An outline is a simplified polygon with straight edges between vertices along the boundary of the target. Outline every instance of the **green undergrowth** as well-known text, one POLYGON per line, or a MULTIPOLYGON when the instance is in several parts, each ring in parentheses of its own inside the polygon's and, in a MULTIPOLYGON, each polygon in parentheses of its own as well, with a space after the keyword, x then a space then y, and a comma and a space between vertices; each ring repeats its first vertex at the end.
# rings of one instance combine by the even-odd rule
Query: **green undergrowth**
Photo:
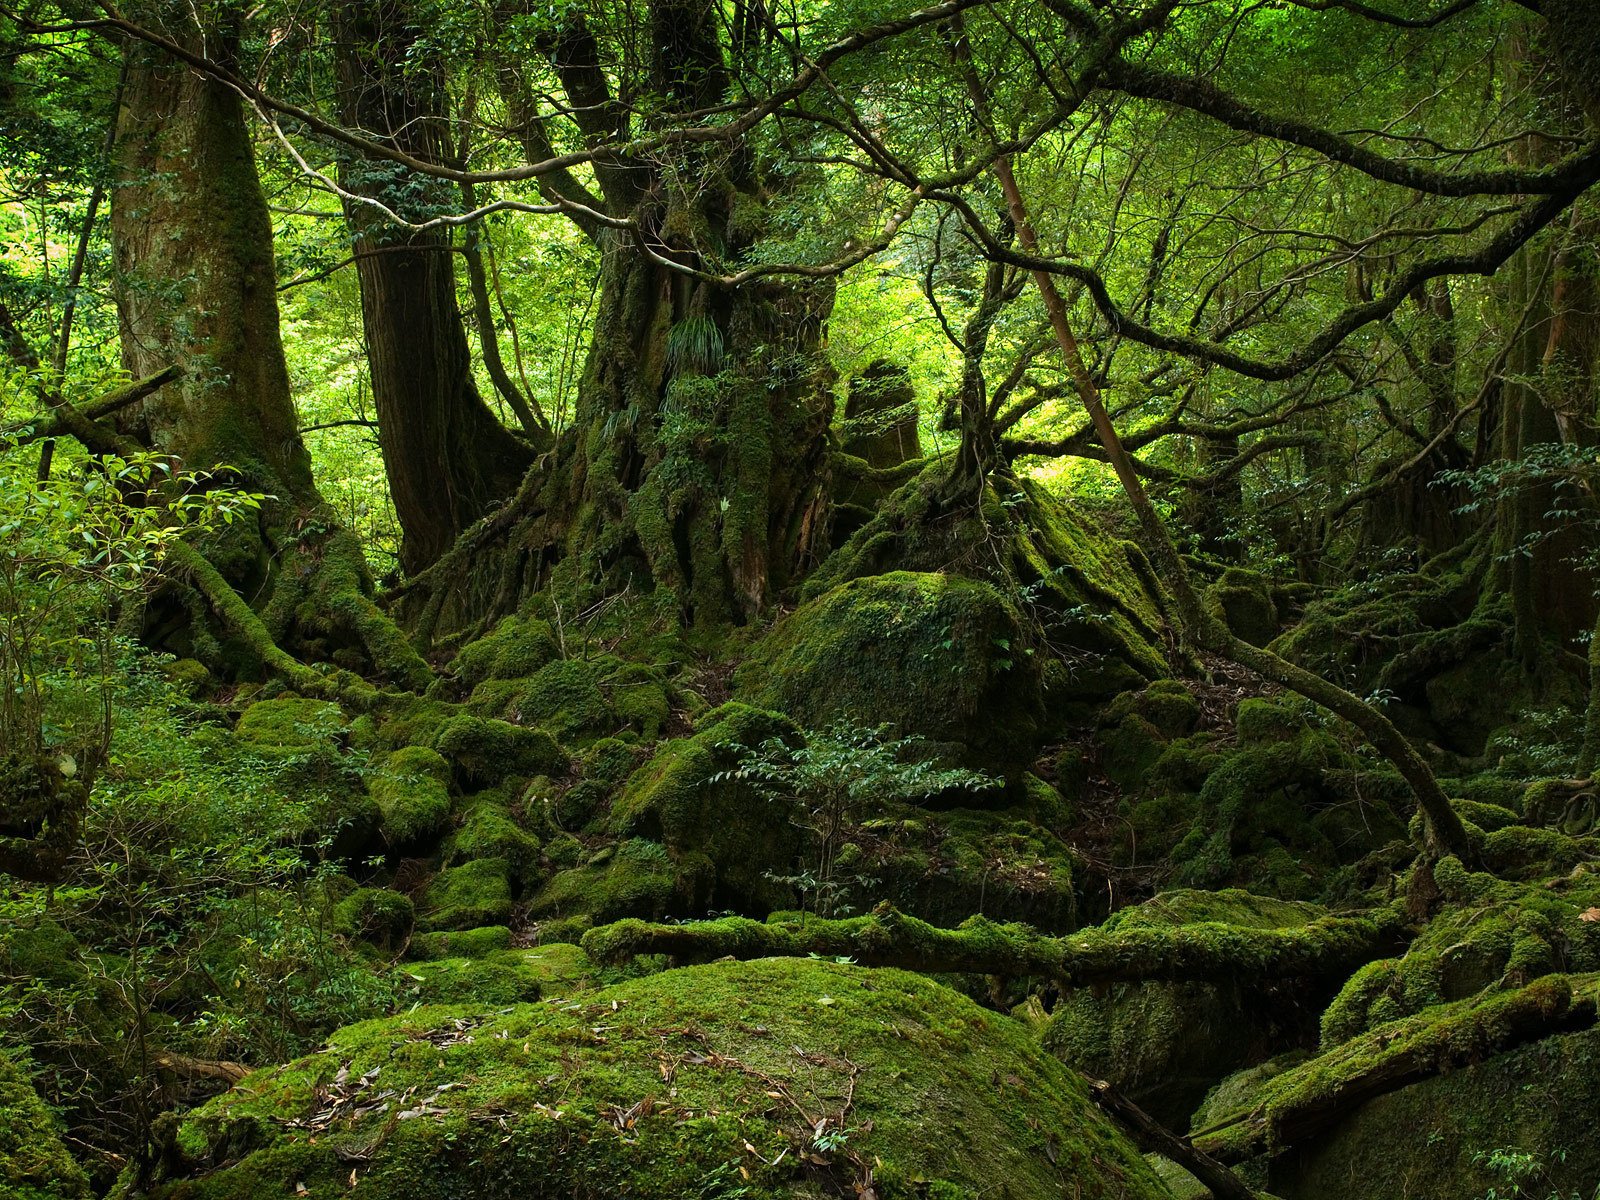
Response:
POLYGON ((340 1031, 325 1052, 253 1077, 169 1130, 160 1200, 252 1200, 281 1193, 414 1200, 509 1194, 554 1199, 825 1196, 868 1186, 881 1196, 1019 1200, 1062 1196, 1155 1200, 1166 1193, 1135 1148, 1094 1109, 1081 1080, 1036 1048, 1025 1027, 918 976, 804 960, 712 965, 666 972, 573 999, 518 1006, 494 1017, 473 1009, 429 1009, 340 1031), (345 1093, 359 1102, 334 1109, 331 1098, 345 1093), (366 1097, 383 1108, 355 1117, 366 1097))
POLYGON ((87 1177, 63 1145, 60 1124, 39 1097, 20 1065, 0 1054, 0 1190, 10 1200, 87 1200, 92 1195, 87 1177))

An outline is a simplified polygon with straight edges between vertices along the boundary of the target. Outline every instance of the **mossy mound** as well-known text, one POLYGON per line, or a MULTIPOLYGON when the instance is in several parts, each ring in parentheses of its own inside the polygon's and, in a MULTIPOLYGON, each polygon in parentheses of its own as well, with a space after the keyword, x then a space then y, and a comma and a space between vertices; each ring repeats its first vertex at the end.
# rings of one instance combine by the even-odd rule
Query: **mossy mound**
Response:
POLYGON ((1492 990, 1519 987, 1548 972, 1600 972, 1600 873, 1589 867, 1539 883, 1518 883, 1464 870, 1456 859, 1448 858, 1438 863, 1432 875, 1444 901, 1441 911, 1413 941, 1404 956, 1371 963, 1354 974, 1327 1009, 1322 1020, 1322 1045, 1330 1049, 1385 1023, 1424 1012, 1432 1006, 1465 999, 1492 990))
POLYGON ((440 871, 429 883, 418 904, 418 928, 426 932, 471 929, 505 923, 510 917, 513 899, 509 864, 503 859, 492 858, 474 860, 440 871))
POLYGON ((62 1143, 58 1124, 17 1063, 0 1054, 0 1192, 9 1200, 89 1200, 91 1193, 88 1178, 62 1143))
MULTIPOLYGON (((1043 1033, 1044 1044, 1054 1054, 1093 1077, 1108 1080, 1167 1126, 1181 1130, 1209 1089, 1242 1066, 1267 1059, 1286 1045, 1314 1036, 1316 1006, 1299 987, 1248 989, 1232 984, 1150 982, 1071 991, 1055 1008, 1043 1033)), ((1234 890, 1210 892, 1184 890, 1167 893, 1111 917, 1101 928, 1111 932, 1213 921, 1250 929, 1300 928, 1328 914, 1316 905, 1283 901, 1234 890)))
POLYGON ((344 936, 368 942, 385 951, 400 945, 411 931, 415 923, 415 909, 412 900, 402 893, 388 889, 367 887, 357 889, 337 902, 334 911, 335 928, 344 936))
POLYGON ((1022 615, 989 584, 952 575, 903 571, 851 580, 801 606, 760 640, 735 675, 736 693, 750 703, 784 712, 802 725, 820 728, 843 720, 859 726, 891 725, 902 736, 914 735, 964 748, 976 763, 1011 763, 1038 739, 1043 710, 1042 672, 1025 634, 1022 615))
POLYGON ((1240 568, 1228 568, 1204 593, 1203 602, 1213 615, 1220 619, 1234 635, 1254 645, 1265 646, 1277 636, 1280 628, 1280 615, 1274 598, 1272 584, 1265 576, 1240 568))
POLYGON ((570 759, 556 740, 543 730, 527 728, 502 720, 474 715, 457 706, 431 699, 413 698, 391 703, 386 720, 371 733, 376 745, 389 749, 417 746, 434 750, 451 762, 456 780, 466 787, 489 787, 511 777, 530 778, 539 775, 565 773, 570 759))
POLYGON ((504 619, 490 632, 464 646, 451 665, 455 676, 470 689, 488 680, 513 680, 530 676, 560 656, 558 640, 548 623, 538 619, 513 616, 504 619))
POLYGON ((597 738, 630 733, 649 739, 658 738, 672 711, 670 687, 666 672, 659 667, 627 662, 610 654, 589 658, 564 658, 549 662, 527 678, 488 680, 478 686, 467 702, 468 709, 482 716, 501 717, 516 723, 541 728, 564 743, 579 745, 597 738))
POLYGON ((448 839, 445 850, 447 860, 453 862, 481 859, 503 859, 509 866, 513 880, 524 887, 533 882, 540 868, 542 841, 519 821, 500 791, 483 793, 464 802, 459 828, 448 839))
POLYGON ((395 751, 384 759, 369 781, 370 794, 381 815, 381 829, 390 847, 408 847, 439 834, 449 820, 452 802, 447 785, 450 777, 450 767, 438 752, 421 746, 408 746, 395 751))
POLYGON ((783 715, 732 702, 702 716, 694 735, 666 742, 651 759, 634 772, 613 804, 608 823, 612 834, 663 844, 688 873, 713 875, 705 898, 720 907, 759 911, 788 906, 788 890, 769 881, 768 874, 788 874, 800 849, 800 835, 786 807, 725 774, 738 763, 742 748, 754 748, 770 737, 795 735, 795 728, 783 715))
POLYGON ((278 750, 295 751, 330 745, 342 735, 348 723, 338 705, 326 701, 300 698, 281 698, 258 701, 244 710, 235 728, 235 736, 254 750, 278 750))
POLYGON ((412 998, 423 1004, 469 1004, 481 1007, 498 1007, 538 1000, 542 994, 543 973, 528 963, 525 951, 502 950, 471 957, 440 958, 406 965, 404 971, 412 998))
POLYGON ((709 886, 709 865, 702 857, 699 861, 705 867, 698 878, 683 875, 665 846, 637 837, 595 852, 585 863, 558 872, 534 895, 529 905, 529 916, 539 922, 546 936, 576 936, 592 926, 626 917, 660 919, 670 913, 692 911, 700 905, 709 886))
POLYGON ((512 933, 509 927, 502 925, 491 925, 462 930, 448 930, 416 934, 408 945, 408 955, 411 959, 424 961, 447 958, 471 958, 509 949, 512 942, 512 933))
POLYGON ((1168 1194, 1135 1149, 1092 1105, 1082 1080, 1038 1049, 1024 1027, 920 976, 813 961, 768 960, 688 968, 630 981, 574 1001, 523 1006, 487 1019, 462 1010, 433 1009, 342 1030, 324 1053, 255 1076, 184 1120, 171 1136, 160 1200, 248 1200, 286 1194, 413 1200, 515 1195, 530 1200, 823 1197, 870 1187, 884 1200, 903 1198, 1153 1200, 1168 1194), (349 1092, 389 1093, 383 1107, 355 1118, 329 1098, 349 1092))

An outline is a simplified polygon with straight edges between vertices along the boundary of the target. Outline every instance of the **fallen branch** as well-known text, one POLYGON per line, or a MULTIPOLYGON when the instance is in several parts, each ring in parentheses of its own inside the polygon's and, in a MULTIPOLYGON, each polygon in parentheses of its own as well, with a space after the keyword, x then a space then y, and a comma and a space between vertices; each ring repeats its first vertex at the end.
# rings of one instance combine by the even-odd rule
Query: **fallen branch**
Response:
POLYGON ((1402 922, 1396 911, 1385 908, 1363 916, 1322 918, 1294 928, 1260 929, 1211 922, 1110 931, 1092 929, 1064 937, 1042 936, 1026 925, 997 923, 975 916, 954 929, 935 927, 883 903, 869 915, 857 918, 770 923, 735 917, 676 925, 624 920, 592 930, 583 936, 583 949, 597 961, 616 964, 647 954, 666 954, 681 962, 809 956, 848 958, 864 965, 901 968, 926 973, 960 972, 1015 977, 1043 975, 1066 987, 1117 982, 1274 979, 1284 977, 1342 978, 1363 964, 1403 946, 1402 922))
POLYGON ((1256 1200, 1255 1194, 1226 1166, 1194 1147, 1188 1139, 1176 1136, 1106 1081, 1090 1081, 1091 1096, 1099 1106, 1127 1129, 1142 1150, 1162 1155, 1185 1169, 1209 1190, 1214 1200, 1256 1200))
POLYGON ((240 1063, 232 1061, 199 1059, 173 1052, 160 1052, 153 1059, 153 1065, 160 1070, 168 1071, 181 1078, 221 1081, 231 1085, 240 1081, 250 1072, 250 1068, 240 1063))
POLYGON ((1570 977, 1555 975, 1542 978, 1519 990, 1497 994, 1483 1000, 1464 1002, 1442 1017, 1436 1010, 1378 1027, 1268 1082, 1254 1107, 1193 1135, 1194 1146, 1220 1162, 1237 1164, 1264 1153, 1274 1153, 1322 1133, 1368 1101, 1420 1081, 1465 1067, 1554 1034, 1586 1029, 1596 1022, 1596 1005, 1591 995, 1575 994, 1570 977))

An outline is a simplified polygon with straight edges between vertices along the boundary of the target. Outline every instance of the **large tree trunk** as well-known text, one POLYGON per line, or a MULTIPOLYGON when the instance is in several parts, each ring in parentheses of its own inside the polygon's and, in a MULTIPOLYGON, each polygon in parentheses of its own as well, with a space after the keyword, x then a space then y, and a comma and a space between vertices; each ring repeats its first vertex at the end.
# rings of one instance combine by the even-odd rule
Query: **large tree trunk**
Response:
MULTIPOLYGON (((118 121, 112 229, 124 364, 137 377, 177 366, 180 380, 153 393, 126 421, 125 430, 196 471, 226 466, 225 481, 268 495, 255 522, 239 522, 172 558, 220 618, 208 628, 180 605, 154 605, 147 630, 154 639, 232 669, 272 669, 286 643, 310 655, 377 668, 394 679, 415 683, 426 678, 426 666, 372 602, 372 584, 359 546, 323 506, 298 429, 279 331, 271 224, 256 169, 241 102, 234 92, 140 44, 132 44, 118 121)), ((227 31, 192 26, 173 35, 189 44, 227 54, 227 31)))
MULTIPOLYGON (((354 242, 369 366, 386 475, 402 531, 401 566, 414 575, 440 558, 464 531, 493 505, 511 496, 532 459, 532 449, 502 425, 478 393, 457 299, 453 250, 445 228, 415 234, 395 225, 373 206, 347 197, 344 208, 354 242)), ((438 162, 447 157, 445 97, 441 75, 406 58, 417 32, 406 5, 380 2, 342 4, 333 8, 342 121, 419 158, 438 162)), ((408 220, 453 208, 458 199, 436 181, 423 181, 393 164, 358 159, 343 165, 342 185, 355 194, 380 200, 408 220)))

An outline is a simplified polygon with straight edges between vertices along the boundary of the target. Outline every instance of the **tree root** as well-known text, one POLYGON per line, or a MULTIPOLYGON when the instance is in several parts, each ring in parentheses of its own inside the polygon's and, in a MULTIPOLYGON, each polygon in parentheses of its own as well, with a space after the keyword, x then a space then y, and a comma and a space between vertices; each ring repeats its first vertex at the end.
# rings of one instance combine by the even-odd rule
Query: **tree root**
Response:
POLYGON ((1255 1194, 1227 1167, 1191 1144, 1190 1139, 1178 1137, 1152 1118, 1141 1108, 1105 1081, 1090 1081, 1090 1093, 1095 1103, 1127 1129, 1142 1150, 1162 1155, 1185 1169, 1207 1188, 1214 1200, 1256 1200, 1255 1194))
POLYGON ((1288 976, 1339 979, 1366 962, 1393 952, 1405 942, 1400 914, 1388 908, 1353 917, 1325 917, 1291 929, 1256 929, 1211 922, 1107 932, 1095 928, 1064 937, 1041 936, 1023 924, 1000 924, 975 916, 954 929, 935 927, 882 903, 867 917, 770 923, 735 917, 676 926, 627 919, 589 931, 582 939, 585 952, 598 961, 616 964, 644 954, 666 954, 681 962, 785 956, 847 957, 864 965, 902 968, 925 973, 960 972, 1014 977, 1044 976, 1066 988, 1116 982, 1171 981, 1260 981, 1288 976))
POLYGON ((1254 1107, 1192 1136, 1196 1147, 1222 1163, 1237 1164, 1264 1153, 1273 1153, 1323 1133, 1367 1101, 1425 1079, 1456 1070, 1554 1034, 1583 1030, 1596 1023, 1596 1006, 1593 996, 1574 991, 1574 978, 1552 974, 1519 989, 1453 1005, 1442 1017, 1437 1009, 1376 1028, 1266 1083, 1254 1107))

